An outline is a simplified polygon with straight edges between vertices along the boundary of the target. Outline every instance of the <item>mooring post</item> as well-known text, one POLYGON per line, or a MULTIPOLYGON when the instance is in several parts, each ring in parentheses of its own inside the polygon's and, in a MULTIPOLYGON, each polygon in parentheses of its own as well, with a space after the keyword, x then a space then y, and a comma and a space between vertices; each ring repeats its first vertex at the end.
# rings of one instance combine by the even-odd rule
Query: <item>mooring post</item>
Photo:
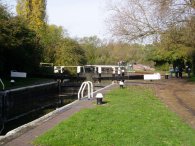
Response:
POLYGON ((118 81, 120 81, 121 71, 120 67, 118 67, 118 81))
POLYGON ((98 70, 98 75, 99 73, 98 81, 101 82, 101 77, 102 69, 99 65, 98 70))
POLYGON ((97 93, 96 98, 98 106, 99 104, 100 106, 103 102, 103 94, 101 93, 97 93))
POLYGON ((124 69, 122 69, 122 82, 124 82, 124 78, 125 74, 124 69))
POLYGON ((78 78, 81 71, 81 66, 77 66, 77 76, 78 78))
POLYGON ((115 79, 115 73, 116 71, 114 66, 112 69, 113 70, 112 75, 112 81, 116 80, 115 79))

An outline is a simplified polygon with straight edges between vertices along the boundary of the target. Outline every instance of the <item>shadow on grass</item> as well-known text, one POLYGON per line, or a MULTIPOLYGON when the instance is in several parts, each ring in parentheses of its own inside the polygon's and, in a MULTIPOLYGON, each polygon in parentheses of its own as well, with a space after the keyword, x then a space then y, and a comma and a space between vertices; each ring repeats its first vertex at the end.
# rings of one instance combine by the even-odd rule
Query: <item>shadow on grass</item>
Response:
POLYGON ((95 103, 96 105, 100 105, 99 106, 108 104, 110 101, 102 101, 101 104, 96 102, 95 103))
POLYGON ((111 101, 102 101, 102 105, 107 104, 111 101))

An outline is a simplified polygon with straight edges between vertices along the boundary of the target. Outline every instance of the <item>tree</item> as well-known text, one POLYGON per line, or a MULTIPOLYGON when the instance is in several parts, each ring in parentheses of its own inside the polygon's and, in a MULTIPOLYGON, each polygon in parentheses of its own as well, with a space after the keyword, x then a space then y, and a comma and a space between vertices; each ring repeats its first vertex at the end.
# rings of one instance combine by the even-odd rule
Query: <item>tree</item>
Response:
POLYGON ((118 3, 114 6, 111 7, 112 14, 108 22, 110 22, 109 29, 113 35, 120 39, 128 41, 136 40, 145 38, 154 34, 157 34, 160 30, 159 20, 154 15, 156 14, 152 11, 154 8, 154 6, 149 4, 149 1, 139 0, 126 0, 118 4, 118 3))
MULTIPOLYGON (((8 11, 6 6, 0 3, 0 19, 3 20, 8 20, 11 16, 11 15, 8 11)), ((1 1, 0 0, 0 2, 1 2, 1 1)))
POLYGON ((16 9, 19 16, 26 20, 30 27, 32 29, 39 33, 45 28, 46 22, 46 0, 18 0, 17 6, 16 9))
POLYGON ((60 26, 59 27, 55 25, 47 25, 46 29, 44 33, 42 33, 41 42, 42 43, 44 47, 43 52, 43 57, 42 61, 45 62, 55 62, 56 53, 59 48, 60 48, 61 44, 64 41, 62 41, 67 34, 65 34, 65 30, 60 26))
MULTIPOLYGON (((164 54, 155 56, 162 60, 166 60, 166 58, 173 61, 175 57, 179 59, 188 57, 188 55, 183 55, 191 53, 191 48, 195 53, 195 49, 194 40, 195 36, 194 32, 195 26, 194 18, 195 10, 195 1, 193 0, 146 0, 148 1, 142 0, 127 0, 112 7, 113 14, 110 19, 111 25, 110 29, 113 34, 117 37, 126 41, 139 40, 145 39, 150 37, 154 37, 156 42, 161 42, 161 48, 159 52, 164 49, 164 54)), ((190 59, 192 63, 193 58, 192 55, 190 59)), ((192 66, 195 66, 194 62, 192 66)))
POLYGON ((13 17, 5 8, 0 5, 0 11, 5 13, 0 14, 0 44, 0 72, 5 73, 9 73, 11 69, 12 70, 31 72, 35 71, 38 67, 40 62, 42 52, 41 51, 41 46, 38 40, 37 41, 36 33, 28 28, 27 24, 21 19, 17 17, 13 17))
POLYGON ((162 34, 160 36, 160 41, 153 44, 154 47, 152 48, 150 57, 149 58, 154 61, 156 62, 156 66, 163 66, 163 68, 167 67, 166 70, 169 68, 170 64, 173 64, 174 68, 175 66, 184 65, 184 63, 188 63, 191 62, 191 53, 193 50, 193 48, 189 46, 187 46, 184 42, 186 38, 186 28, 184 27, 185 28, 179 27, 181 28, 176 27, 172 27, 162 34))
POLYGON ((58 49, 56 51, 55 64, 58 65, 62 65, 69 66, 73 65, 77 66, 80 65, 84 65, 86 62, 85 55, 84 51, 76 41, 72 39, 68 38, 64 38, 60 43, 60 45, 58 49))
POLYGON ((146 58, 146 53, 143 45, 136 44, 132 44, 121 42, 110 42, 106 47, 107 52, 108 55, 109 56, 105 57, 108 63, 115 64, 120 61, 124 61, 130 63, 141 63, 148 64, 148 63, 145 58, 146 58))
POLYGON ((8 36, 4 35, 3 35, 2 31, 5 29, 6 25, 5 21, 6 23, 7 19, 8 21, 10 17, 11 16, 8 12, 6 7, 4 5, 0 4, 0 27, 1 25, 0 34, 0 73, 1 75, 5 68, 5 61, 6 59, 4 55, 3 56, 4 52, 3 43, 7 42, 6 41, 6 37, 8 36))
POLYGON ((97 51, 101 46, 101 41, 98 37, 97 39, 97 36, 92 36, 90 37, 86 37, 79 39, 79 43, 84 50, 85 51, 85 55, 87 60, 87 64, 96 64, 97 55, 97 51))
POLYGON ((146 38, 146 37, 150 36, 154 36, 154 34, 157 34, 157 36, 162 33, 169 28, 176 25, 180 25, 186 22, 188 22, 190 17, 194 15, 195 11, 194 6, 194 0, 185 0, 181 1, 175 0, 140 0, 126 0, 116 5, 111 7, 113 14, 110 19, 110 29, 113 34, 114 35, 122 39, 124 39, 128 41, 146 38))

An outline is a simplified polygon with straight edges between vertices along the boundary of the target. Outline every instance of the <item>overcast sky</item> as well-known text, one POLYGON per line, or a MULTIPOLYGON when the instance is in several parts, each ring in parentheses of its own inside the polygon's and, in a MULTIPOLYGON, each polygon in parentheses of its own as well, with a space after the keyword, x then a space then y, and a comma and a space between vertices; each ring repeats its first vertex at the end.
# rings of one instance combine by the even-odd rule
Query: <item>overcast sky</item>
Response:
MULTIPOLYGON (((107 14, 106 8, 106 4, 109 0, 47 0, 47 12, 49 24, 53 24, 63 26, 68 32, 71 37, 80 37, 96 35, 101 38, 103 39, 108 37, 108 33, 106 29, 105 19, 106 19, 108 12, 107 14)), ((7 3, 11 7, 12 11, 16 12, 15 11, 16 0, 0 0, 7 3)))

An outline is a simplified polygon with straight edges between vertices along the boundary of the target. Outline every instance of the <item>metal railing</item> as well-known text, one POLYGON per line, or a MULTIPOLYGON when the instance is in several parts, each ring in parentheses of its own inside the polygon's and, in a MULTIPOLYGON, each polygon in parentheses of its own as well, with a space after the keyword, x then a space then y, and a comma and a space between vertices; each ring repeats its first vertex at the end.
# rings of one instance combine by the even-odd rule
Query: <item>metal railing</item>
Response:
POLYGON ((87 86, 88 88, 88 92, 87 96, 88 94, 88 99, 93 98, 93 83, 90 81, 87 81, 83 82, 78 92, 78 100, 79 100, 84 97, 84 91, 87 86))
POLYGON ((1 78, 0 77, 0 81, 2 85, 2 88, 4 91, 5 87, 5 86, 1 78))

